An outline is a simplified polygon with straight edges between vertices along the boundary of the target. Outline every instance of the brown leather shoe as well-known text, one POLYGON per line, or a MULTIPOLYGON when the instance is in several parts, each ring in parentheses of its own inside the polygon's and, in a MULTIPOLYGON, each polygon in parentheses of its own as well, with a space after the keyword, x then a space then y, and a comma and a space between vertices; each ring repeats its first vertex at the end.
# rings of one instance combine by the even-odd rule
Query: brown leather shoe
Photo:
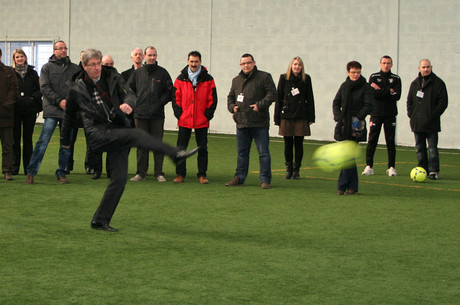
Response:
POLYGON ((179 176, 176 177, 173 181, 173 183, 183 183, 184 181, 184 177, 179 175, 179 176))
POLYGON ((199 177, 199 182, 202 184, 208 184, 209 182, 207 178, 203 176, 199 177))
POLYGON ((348 190, 344 193, 347 195, 356 195, 357 193, 357 191, 349 189, 350 190, 348 190))
POLYGON ((264 181, 261 185, 261 188, 264 189, 270 189, 271 187, 271 185, 269 183, 265 182, 264 181))
POLYGON ((11 173, 6 173, 4 176, 6 180, 11 181, 9 180, 13 180, 13 177, 11 173))
POLYGON ((57 178, 58 183, 63 184, 68 184, 69 182, 66 178, 66 176, 64 175, 62 175, 57 178))
POLYGON ((344 195, 345 193, 345 191, 341 190, 337 190, 337 195, 344 195))
POLYGON ((235 176, 233 180, 225 184, 225 186, 238 186, 243 185, 243 184, 238 177, 235 176))
POLYGON ((25 183, 28 184, 34 184, 34 176, 30 175, 27 175, 27 177, 25 183))

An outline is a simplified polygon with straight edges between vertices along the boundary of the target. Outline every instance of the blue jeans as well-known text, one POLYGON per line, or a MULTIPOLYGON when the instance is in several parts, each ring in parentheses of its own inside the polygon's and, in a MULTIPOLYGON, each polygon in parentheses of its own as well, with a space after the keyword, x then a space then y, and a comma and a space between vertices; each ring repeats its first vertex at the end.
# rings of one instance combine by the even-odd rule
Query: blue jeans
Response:
POLYGON ((337 186, 337 190, 343 191, 352 190, 358 192, 358 186, 359 182, 357 168, 356 163, 353 167, 345 169, 342 169, 339 176, 337 186))
POLYGON ((269 148, 269 127, 253 127, 251 128, 237 128, 237 146, 238 154, 237 167, 235 175, 243 183, 248 174, 250 150, 253 138, 254 139, 259 155, 260 172, 259 177, 261 183, 271 183, 271 158, 269 148))
MULTIPOLYGON (((55 118, 46 118, 43 125, 42 131, 40 135, 39 139, 35 145, 29 164, 27 168, 27 174, 30 175, 35 176, 38 172, 44 156, 46 150, 52 135, 58 123, 60 125, 63 119, 55 118)), ((59 152, 59 159, 58 161, 59 167, 56 171, 56 175, 57 177, 65 175, 65 168, 66 168, 70 153, 70 150, 60 147, 59 152)))
POLYGON ((426 133, 428 132, 414 132, 416 144, 416 153, 418 161, 418 166, 423 167, 426 171, 430 172, 434 172, 438 173, 440 169, 439 163, 438 140, 438 133, 436 132, 426 133), (429 157, 427 151, 427 141, 428 145, 429 157))

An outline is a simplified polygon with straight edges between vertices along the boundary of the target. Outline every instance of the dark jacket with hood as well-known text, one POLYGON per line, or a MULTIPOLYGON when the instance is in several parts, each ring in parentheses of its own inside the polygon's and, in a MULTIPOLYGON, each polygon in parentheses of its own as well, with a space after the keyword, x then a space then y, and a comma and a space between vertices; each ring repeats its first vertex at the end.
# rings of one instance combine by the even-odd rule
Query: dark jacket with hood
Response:
POLYGON ((215 83, 213 78, 204 66, 201 66, 201 71, 197 79, 196 87, 195 88, 189 78, 188 71, 188 66, 186 66, 176 80, 174 84, 173 95, 172 94, 173 99, 172 103, 175 116, 178 120, 178 126, 192 129, 205 128, 209 127, 209 121, 213 118, 217 103, 217 95, 215 83))
POLYGON ((128 82, 129 86, 136 95, 137 104, 134 113, 134 119, 165 119, 164 107, 171 99, 172 89, 173 87, 172 80, 168 72, 156 62, 155 64, 147 64, 132 72, 128 82))
POLYGON ((18 83, 15 74, 14 70, 10 67, 6 66, 0 61, 0 127, 13 127, 14 123, 14 104, 16 101, 18 94, 18 83))
POLYGON ((127 103, 134 109, 136 102, 135 96, 131 89, 127 86, 121 75, 113 68, 103 66, 101 76, 100 82, 104 82, 108 89, 110 103, 109 107, 114 111, 110 116, 104 109, 94 101, 92 94, 90 96, 88 89, 91 85, 92 80, 88 78, 85 72, 80 73, 71 87, 68 97, 61 135, 61 145, 67 146, 70 142, 70 136, 71 130, 78 119, 77 113, 79 113, 81 118, 90 147, 95 150, 102 145, 107 144, 104 142, 106 139, 105 134, 109 132, 113 128, 131 127, 125 113, 119 109, 120 104, 127 103))
POLYGON ((315 112, 314 99, 311 80, 311 78, 307 73, 305 81, 303 81, 301 76, 296 76, 292 73, 289 80, 286 79, 288 75, 284 74, 280 75, 277 92, 278 92, 278 98, 275 105, 275 110, 274 119, 275 125, 280 125, 281 119, 300 119, 305 120, 311 123, 315 123, 315 112), (294 89, 298 89, 298 94, 293 95, 292 90, 294 89))
POLYGON ((433 73, 431 73, 427 76, 423 78, 419 72, 419 76, 411 83, 407 100, 407 113, 410 119, 410 125, 413 132, 437 132, 441 131, 441 122, 440 117, 446 109, 448 105, 448 96, 445 83, 433 73))
POLYGON ((19 73, 16 72, 19 88, 19 92, 17 100, 15 107, 14 112, 20 114, 34 114, 39 113, 42 109, 42 95, 40 90, 39 79, 38 73, 34 70, 34 66, 28 65, 26 73, 23 79, 19 73))
POLYGON ((256 66, 255 66, 252 72, 247 75, 242 71, 233 79, 231 88, 227 98, 227 105, 229 112, 233 113, 233 118, 238 128, 269 127, 270 123, 269 107, 277 98, 276 87, 270 74, 266 72, 258 70, 256 66), (249 105, 257 104, 258 111, 254 111, 249 105), (244 97, 242 102, 237 101, 240 94, 244 97), (239 110, 236 112, 233 111, 234 106, 239 106, 239 110))
POLYGON ((54 55, 50 57, 49 62, 42 67, 39 82, 40 80, 40 89, 43 95, 43 117, 45 118, 49 117, 56 118, 63 118, 64 112, 59 105, 60 102, 67 97, 72 78, 79 70, 79 66, 71 62, 69 57, 59 59, 54 55))

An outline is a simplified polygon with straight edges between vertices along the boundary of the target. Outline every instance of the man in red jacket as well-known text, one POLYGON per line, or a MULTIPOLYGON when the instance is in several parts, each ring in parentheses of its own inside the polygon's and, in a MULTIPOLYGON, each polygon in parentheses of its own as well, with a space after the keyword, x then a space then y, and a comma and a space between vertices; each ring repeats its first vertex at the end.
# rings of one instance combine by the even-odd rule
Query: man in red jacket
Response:
MULTIPOLYGON (((188 64, 182 71, 175 81, 173 91, 172 100, 173 109, 178 122, 179 127, 177 145, 179 149, 185 149, 188 145, 191 135, 192 129, 194 129, 197 146, 199 146, 198 155, 198 171, 197 175, 200 183, 205 184, 209 183, 206 175, 208 163, 207 134, 209 126, 209 121, 213 118, 217 103, 217 97, 216 88, 214 80, 205 67, 201 65, 201 54, 197 51, 193 51, 188 54, 188 64)), ((172 181, 175 183, 182 183, 186 175, 186 162, 176 165, 176 171, 177 177, 172 181)))

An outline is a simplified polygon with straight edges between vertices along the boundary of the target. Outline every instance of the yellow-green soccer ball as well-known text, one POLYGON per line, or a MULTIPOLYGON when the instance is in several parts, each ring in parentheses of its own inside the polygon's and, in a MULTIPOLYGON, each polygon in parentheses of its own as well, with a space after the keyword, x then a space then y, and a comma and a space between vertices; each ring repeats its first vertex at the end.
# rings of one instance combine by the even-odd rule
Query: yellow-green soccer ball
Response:
POLYGON ((410 175, 411 180, 415 182, 423 182, 426 180, 427 174, 424 168, 420 167, 416 167, 411 170, 410 175))
POLYGON ((355 141, 343 141, 329 144, 321 146, 314 151, 312 159, 314 164, 324 171, 329 172, 339 169, 346 169, 355 166, 358 152, 357 147, 358 144, 355 141))

